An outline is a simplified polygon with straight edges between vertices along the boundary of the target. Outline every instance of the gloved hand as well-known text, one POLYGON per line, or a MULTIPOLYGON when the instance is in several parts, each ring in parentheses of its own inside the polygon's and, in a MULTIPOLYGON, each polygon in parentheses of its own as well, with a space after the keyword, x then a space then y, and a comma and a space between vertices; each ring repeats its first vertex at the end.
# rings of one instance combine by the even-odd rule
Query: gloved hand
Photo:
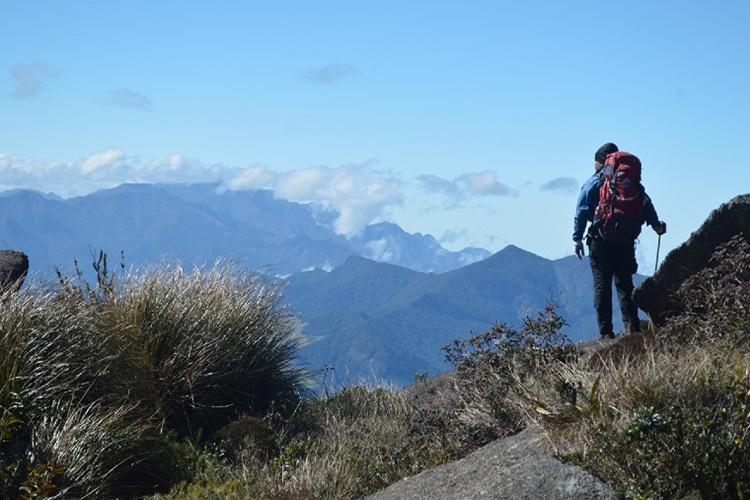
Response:
POLYGON ((581 260, 584 255, 584 249, 582 241, 575 241, 574 244, 574 251, 576 256, 581 260))
POLYGON ((667 227, 666 223, 663 221, 659 221, 659 225, 654 227, 653 228, 657 235, 661 236, 662 235, 666 233, 667 227))

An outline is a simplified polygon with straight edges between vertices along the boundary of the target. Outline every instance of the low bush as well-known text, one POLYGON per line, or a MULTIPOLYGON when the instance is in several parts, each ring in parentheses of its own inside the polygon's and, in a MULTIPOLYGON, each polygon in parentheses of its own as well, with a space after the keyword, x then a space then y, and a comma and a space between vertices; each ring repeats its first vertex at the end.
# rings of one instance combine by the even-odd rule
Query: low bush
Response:
POLYGON ((457 393, 462 402, 459 412, 459 421, 462 426, 461 434, 475 446, 485 444, 490 441, 519 431, 525 424, 524 415, 528 406, 525 396, 529 386, 544 384, 551 365, 576 356, 575 349, 561 330, 565 323, 557 311, 557 305, 551 302, 534 317, 526 317, 518 329, 503 324, 495 324, 486 332, 472 336, 465 340, 458 340, 444 347, 446 358, 456 369, 457 393))

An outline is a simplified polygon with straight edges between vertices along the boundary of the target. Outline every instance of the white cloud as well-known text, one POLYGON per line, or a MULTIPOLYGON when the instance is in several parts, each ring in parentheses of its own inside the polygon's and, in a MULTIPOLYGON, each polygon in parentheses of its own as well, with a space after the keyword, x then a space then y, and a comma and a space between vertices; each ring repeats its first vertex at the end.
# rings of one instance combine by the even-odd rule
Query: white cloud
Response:
POLYGON ((386 263, 393 262, 396 256, 394 250, 387 239, 383 238, 382 239, 369 241, 366 245, 370 252, 367 258, 380 262, 384 262, 386 263))
POLYGON ((111 148, 71 162, 31 159, 17 159, 4 155, 0 155, 0 169, 2 169, 3 188, 8 189, 17 188, 53 192, 63 197, 77 196, 87 194, 98 189, 109 188, 125 183, 188 182, 207 182, 216 181, 235 175, 239 169, 230 168, 220 165, 210 167, 196 160, 186 158, 181 155, 172 155, 165 160, 154 160, 144 165, 138 157, 127 155, 121 148, 111 148))
POLYGON ((39 62, 25 64, 18 64, 14 66, 10 73, 10 79, 14 82, 15 88, 10 95, 18 99, 29 99, 37 96, 43 91, 46 84, 49 80, 58 76, 58 72, 54 68, 39 62))
POLYGON ((441 192, 448 195, 456 195, 460 190, 460 188, 455 181, 451 181, 432 174, 420 175, 418 179, 427 190, 433 192, 441 192))
POLYGON ((346 236, 353 236, 359 233, 363 227, 377 218, 388 205, 401 203, 400 184, 395 178, 373 170, 369 163, 347 165, 333 169, 326 167, 313 167, 292 171, 279 175, 274 184, 274 190, 277 196, 295 201, 317 203, 336 210, 339 214, 334 224, 335 231, 346 236))
POLYGON ((277 197, 299 202, 316 204, 326 210, 334 210, 333 226, 337 233, 348 236, 355 236, 368 224, 379 218, 387 207, 401 202, 400 183, 394 176, 374 170, 375 161, 346 165, 336 168, 318 166, 278 173, 262 165, 255 165, 247 168, 229 167, 222 165, 208 165, 176 153, 163 160, 152 160, 144 165, 138 157, 128 156, 121 148, 111 148, 73 162, 61 162, 45 160, 19 160, 0 153, 1 189, 29 189, 55 193, 63 197, 83 195, 104 188, 111 188, 124 183, 177 183, 222 182, 231 189, 273 189, 277 197))
POLYGON ((88 175, 101 170, 107 169, 109 174, 110 174, 120 166, 126 160, 124 151, 119 148, 112 148, 103 152, 92 155, 83 160, 80 166, 80 172, 84 175, 88 175))
POLYGON ((445 194, 451 198, 453 202, 458 203, 470 196, 479 195, 504 196, 516 195, 516 191, 497 180, 497 173, 493 171, 488 170, 481 172, 468 172, 451 181, 431 174, 418 176, 418 179, 424 188, 429 192, 445 194))
POLYGON ((274 184, 274 191, 282 198, 294 200, 309 200, 326 198, 325 191, 330 190, 332 173, 333 171, 326 167, 311 167, 303 169, 294 170, 278 176, 274 184))
POLYGON ((228 167, 220 164, 212 165, 207 165, 198 160, 186 157, 180 154, 172 154, 165 160, 153 160, 134 172, 128 182, 134 182, 151 183, 155 182, 170 183, 185 183, 212 182, 227 179, 237 174, 241 169, 233 167, 228 167))
POLYGON ((255 165, 244 169, 240 169, 239 173, 227 181, 229 188, 235 190, 248 190, 263 189, 271 187, 276 176, 277 175, 265 166, 261 165, 255 165))

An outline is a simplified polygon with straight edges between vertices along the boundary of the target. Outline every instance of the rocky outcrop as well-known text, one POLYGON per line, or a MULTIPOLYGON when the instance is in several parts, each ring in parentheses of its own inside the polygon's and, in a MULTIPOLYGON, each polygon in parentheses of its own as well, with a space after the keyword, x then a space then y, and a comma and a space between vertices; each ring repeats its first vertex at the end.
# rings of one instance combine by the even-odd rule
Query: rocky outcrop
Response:
POLYGON ((381 491, 369 496, 368 500, 412 500, 419 499, 442 500, 465 499, 569 499, 590 500, 615 498, 611 488, 579 467, 558 461, 545 451, 546 435, 539 427, 529 427, 516 435, 490 443, 464 458, 423 472, 413 477, 402 480, 381 491))
MULTIPOLYGON (((368 497, 367 500, 416 500, 420 499, 443 500, 484 498, 489 499, 576 499, 591 500, 616 498, 609 486, 577 466, 566 464, 555 458, 551 443, 543 429, 538 424, 532 424, 515 435, 494 441, 463 458, 422 472, 414 476, 402 480, 368 497)), ((460 404, 456 389, 456 371, 450 371, 414 384, 404 389, 407 396, 425 412, 447 411, 452 413, 460 404)), ((597 340, 580 345, 580 355, 586 358, 594 356, 618 341, 604 342, 597 340)))
POLYGON ((743 234, 746 240, 750 239, 750 194, 745 194, 736 197, 713 211, 699 229, 693 233, 688 240, 670 252, 653 275, 645 280, 634 290, 633 297, 636 304, 647 313, 654 325, 661 326, 670 318, 677 316, 683 312, 677 297, 677 292, 685 280, 705 268, 719 245, 728 242, 734 235, 743 234))
POLYGON ((22 252, 13 250, 0 250, 0 292, 4 292, 8 290, 18 291, 22 285, 27 275, 29 267, 29 263, 28 256, 22 252))

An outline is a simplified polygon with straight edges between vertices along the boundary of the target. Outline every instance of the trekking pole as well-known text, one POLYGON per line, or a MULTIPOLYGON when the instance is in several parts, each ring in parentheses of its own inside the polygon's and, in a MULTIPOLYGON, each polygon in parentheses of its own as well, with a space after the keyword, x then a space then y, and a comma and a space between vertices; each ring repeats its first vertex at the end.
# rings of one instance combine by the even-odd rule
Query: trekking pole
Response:
POLYGON ((658 239, 656 257, 654 274, 657 270, 658 269, 659 251, 660 249, 661 235, 658 235, 658 239))

